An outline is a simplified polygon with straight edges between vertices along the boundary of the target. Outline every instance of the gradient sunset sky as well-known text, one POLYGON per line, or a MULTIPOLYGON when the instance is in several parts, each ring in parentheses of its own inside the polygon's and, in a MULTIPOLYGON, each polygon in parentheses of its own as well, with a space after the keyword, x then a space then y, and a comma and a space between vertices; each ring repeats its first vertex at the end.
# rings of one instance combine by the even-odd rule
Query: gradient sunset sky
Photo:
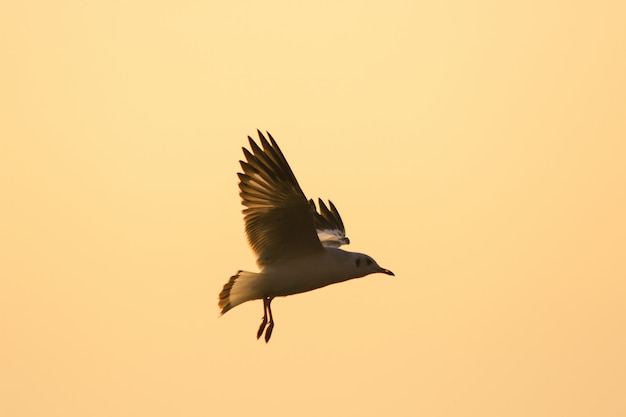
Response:
POLYGON ((7 3, 0 14, 0 89, 0 416, 29 416, 435 416, 526 417, 621 416, 626 409, 626 2, 504 1, 340 1, 309 3, 282 1, 28 1, 7 3), (352 243, 346 249, 368 253, 397 276, 376 275, 273 301, 276 328, 269 345, 254 338, 263 312, 261 301, 246 303, 218 318, 217 297, 224 283, 239 269, 257 270, 245 238, 236 174, 247 138, 258 129, 273 133, 308 197, 334 200, 342 216, 352 243))

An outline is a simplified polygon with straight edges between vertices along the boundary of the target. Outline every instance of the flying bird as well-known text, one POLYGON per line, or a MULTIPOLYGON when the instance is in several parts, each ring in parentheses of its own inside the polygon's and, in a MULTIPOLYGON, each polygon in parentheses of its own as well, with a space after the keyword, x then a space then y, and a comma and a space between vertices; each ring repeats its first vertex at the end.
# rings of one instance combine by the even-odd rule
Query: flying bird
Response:
POLYGON ((222 288, 218 304, 222 315, 238 305, 250 300, 263 299, 264 313, 257 335, 257 340, 265 332, 266 344, 270 339, 275 325, 270 304, 275 297, 292 295, 309 291, 333 284, 375 273, 394 275, 390 270, 383 268, 370 256, 360 253, 345 251, 338 247, 349 243, 343 222, 334 204, 329 201, 330 208, 319 198, 319 212, 313 200, 307 200, 282 152, 268 131, 269 142, 261 132, 257 130, 261 147, 248 135, 250 150, 242 148, 246 161, 240 161, 243 172, 238 173, 240 193, 242 200, 246 235, 250 245, 257 257, 258 273, 239 270, 222 288))

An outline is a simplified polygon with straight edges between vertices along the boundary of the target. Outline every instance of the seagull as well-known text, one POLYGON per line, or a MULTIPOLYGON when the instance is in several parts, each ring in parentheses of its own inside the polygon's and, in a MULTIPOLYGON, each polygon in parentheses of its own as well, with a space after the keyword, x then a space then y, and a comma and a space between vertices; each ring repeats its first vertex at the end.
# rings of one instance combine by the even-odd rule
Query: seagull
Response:
POLYGON ((265 342, 269 342, 274 326, 271 303, 275 297, 282 297, 314 290, 328 285, 366 276, 375 272, 394 276, 393 272, 378 265, 372 257, 361 253, 345 251, 338 247, 351 243, 346 236, 344 224, 334 204, 329 200, 329 207, 319 198, 319 212, 313 200, 307 200, 281 150, 268 131, 269 142, 261 132, 257 130, 261 147, 248 135, 250 150, 242 148, 246 161, 240 161, 243 172, 238 173, 240 194, 242 199, 245 228, 248 241, 257 258, 258 273, 240 270, 223 286, 218 303, 222 315, 238 305, 251 300, 263 299, 264 313, 257 335, 258 340, 265 330, 265 342))

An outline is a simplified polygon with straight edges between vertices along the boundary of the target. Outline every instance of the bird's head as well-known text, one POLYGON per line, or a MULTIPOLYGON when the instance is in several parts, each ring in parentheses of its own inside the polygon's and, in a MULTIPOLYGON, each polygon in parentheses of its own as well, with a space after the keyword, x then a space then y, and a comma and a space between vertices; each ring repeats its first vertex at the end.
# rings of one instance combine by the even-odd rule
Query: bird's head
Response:
POLYGON ((367 255, 358 253, 353 253, 353 259, 354 265, 358 272, 363 276, 375 273, 383 273, 388 275, 395 276, 393 272, 387 269, 383 268, 371 257, 367 255))

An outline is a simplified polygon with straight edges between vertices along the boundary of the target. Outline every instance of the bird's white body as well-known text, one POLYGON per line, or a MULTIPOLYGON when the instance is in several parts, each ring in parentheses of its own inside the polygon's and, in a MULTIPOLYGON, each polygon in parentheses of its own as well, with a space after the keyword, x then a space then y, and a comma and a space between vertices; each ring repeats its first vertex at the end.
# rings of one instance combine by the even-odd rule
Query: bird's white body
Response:
POLYGON ((364 276, 376 270, 367 268, 366 261, 359 262, 359 267, 356 266, 356 259, 365 259, 365 255, 346 251, 335 248, 325 248, 322 252, 299 258, 287 260, 265 268, 261 271, 266 276, 262 296, 285 296, 310 291, 332 284, 364 276))
POLYGON ((372 273, 385 271, 368 256, 360 253, 350 252, 335 248, 325 248, 321 251, 307 256, 280 261, 265 267, 258 273, 243 271, 239 271, 230 291, 230 304, 229 309, 247 301, 269 297, 286 296, 306 292, 344 281, 365 276, 372 273))

